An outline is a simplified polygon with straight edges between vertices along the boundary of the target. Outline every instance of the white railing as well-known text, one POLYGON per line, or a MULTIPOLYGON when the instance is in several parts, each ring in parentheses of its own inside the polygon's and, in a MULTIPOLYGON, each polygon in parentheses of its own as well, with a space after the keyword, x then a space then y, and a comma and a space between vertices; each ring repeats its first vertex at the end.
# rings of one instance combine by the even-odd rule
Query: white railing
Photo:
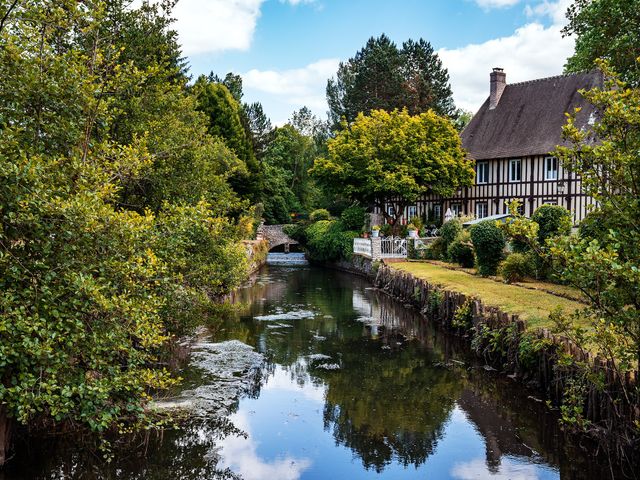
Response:
POLYGON ((381 258, 407 258, 407 240, 402 238, 396 237, 389 237, 381 239, 381 258))
POLYGON ((359 238, 354 238, 353 249, 354 254, 361 255, 372 259, 372 243, 371 239, 359 238))

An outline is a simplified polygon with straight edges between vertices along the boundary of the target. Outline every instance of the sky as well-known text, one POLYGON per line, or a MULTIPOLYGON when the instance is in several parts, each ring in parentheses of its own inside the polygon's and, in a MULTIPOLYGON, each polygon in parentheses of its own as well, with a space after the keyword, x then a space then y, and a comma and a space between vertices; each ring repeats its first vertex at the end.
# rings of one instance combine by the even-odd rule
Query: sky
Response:
POLYGON ((180 0, 174 10, 175 27, 194 76, 213 72, 221 76, 233 72, 242 75, 246 102, 260 101, 274 124, 282 126, 290 117, 292 112, 306 105, 324 119, 327 111, 325 92, 327 80, 335 75, 339 62, 354 56, 370 37, 385 34, 398 44, 408 39, 426 39, 438 53, 449 73, 455 102, 458 107, 475 112, 488 95, 491 67, 504 67, 509 83, 561 74, 567 57, 573 52, 573 38, 562 38, 561 30, 566 22, 564 13, 572 0, 180 0))

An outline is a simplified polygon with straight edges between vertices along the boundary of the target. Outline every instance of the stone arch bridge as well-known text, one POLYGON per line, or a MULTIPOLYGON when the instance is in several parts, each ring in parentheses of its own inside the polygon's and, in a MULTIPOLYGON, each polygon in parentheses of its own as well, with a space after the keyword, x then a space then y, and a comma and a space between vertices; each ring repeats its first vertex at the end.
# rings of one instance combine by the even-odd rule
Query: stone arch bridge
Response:
POLYGON ((262 224, 258 227, 257 234, 257 239, 263 239, 268 241, 269 249, 270 250, 284 244, 284 252, 289 253, 290 249, 290 245, 296 245, 299 243, 287 235, 283 230, 284 225, 266 225, 262 224))

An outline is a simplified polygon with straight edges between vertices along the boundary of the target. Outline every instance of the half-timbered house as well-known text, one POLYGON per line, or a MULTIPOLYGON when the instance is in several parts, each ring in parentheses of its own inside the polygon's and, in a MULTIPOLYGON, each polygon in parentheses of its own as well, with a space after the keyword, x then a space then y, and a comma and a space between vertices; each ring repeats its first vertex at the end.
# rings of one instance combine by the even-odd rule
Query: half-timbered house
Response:
POLYGON ((581 108, 576 118, 578 128, 586 127, 595 120, 596 111, 579 93, 579 89, 589 89, 602 85, 602 73, 596 72, 563 75, 507 85, 505 72, 500 68, 494 68, 490 75, 490 95, 461 134, 463 148, 475 162, 475 181, 473 186, 462 188, 451 197, 425 196, 415 205, 407 207, 402 219, 403 223, 417 214, 431 220, 441 220, 449 207, 455 214, 473 215, 477 218, 506 213, 509 201, 520 199, 524 215, 530 216, 541 204, 557 204, 565 207, 572 212, 575 225, 583 219, 594 200, 582 192, 580 178, 563 168, 561 162, 551 154, 557 146, 563 144, 562 127, 566 121, 566 113, 581 108))

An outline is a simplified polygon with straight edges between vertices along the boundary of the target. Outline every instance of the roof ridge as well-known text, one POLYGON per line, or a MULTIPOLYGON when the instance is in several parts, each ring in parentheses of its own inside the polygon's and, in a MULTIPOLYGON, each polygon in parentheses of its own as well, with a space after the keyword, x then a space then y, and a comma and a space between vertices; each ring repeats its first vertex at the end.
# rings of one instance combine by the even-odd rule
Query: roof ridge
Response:
POLYGON ((574 72, 568 73, 552 76, 534 79, 519 82, 511 83, 507 83, 507 86, 517 86, 544 81, 580 75, 583 75, 597 72, 597 70, 586 70, 588 71, 574 72))

